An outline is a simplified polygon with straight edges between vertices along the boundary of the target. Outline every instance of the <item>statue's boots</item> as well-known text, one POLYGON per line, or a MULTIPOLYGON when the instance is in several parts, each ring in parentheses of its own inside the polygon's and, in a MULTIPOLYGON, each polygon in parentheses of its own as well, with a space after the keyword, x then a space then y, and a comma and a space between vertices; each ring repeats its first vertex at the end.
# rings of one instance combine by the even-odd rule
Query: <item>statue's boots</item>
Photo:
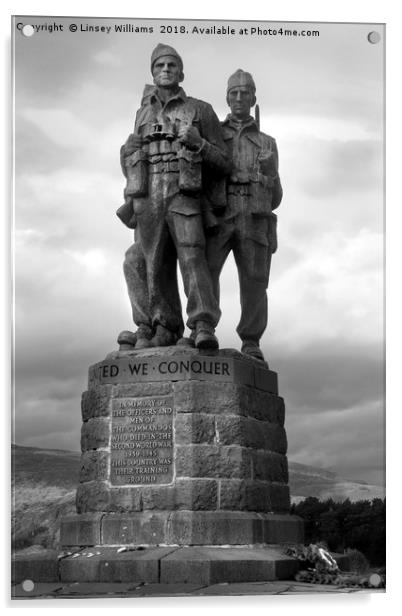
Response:
POLYGON ((177 346, 185 346, 193 348, 195 347, 195 340, 196 334, 195 330, 191 330, 191 333, 189 337, 182 337, 176 342, 177 346))
POLYGON ((177 341, 178 337, 176 333, 172 331, 161 325, 157 325, 156 331, 151 341, 151 346, 155 347, 175 345, 177 341))
POLYGON ((255 341, 251 340, 244 340, 242 345, 241 352, 254 358, 259 360, 264 361, 264 356, 259 346, 259 343, 255 341))
POLYGON ((124 351, 133 350, 136 344, 137 340, 137 334, 127 330, 123 330, 118 336, 117 341, 119 345, 119 350, 124 351))
POLYGON ((214 333, 215 330, 213 326, 208 323, 204 321, 197 321, 195 329, 195 346, 199 349, 219 349, 219 343, 214 333))
POLYGON ((138 328, 136 333, 137 341, 135 347, 136 350, 147 348, 153 346, 152 341, 152 336, 153 332, 151 327, 142 323, 138 328))

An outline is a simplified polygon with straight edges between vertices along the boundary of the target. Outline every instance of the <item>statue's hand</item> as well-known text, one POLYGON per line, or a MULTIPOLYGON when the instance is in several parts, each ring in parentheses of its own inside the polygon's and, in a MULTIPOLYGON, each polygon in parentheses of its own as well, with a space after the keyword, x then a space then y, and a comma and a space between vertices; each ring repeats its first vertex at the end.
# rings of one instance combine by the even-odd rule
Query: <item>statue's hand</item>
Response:
POLYGON ((142 147, 143 143, 141 136, 133 134, 130 134, 126 142, 123 147, 124 147, 124 156, 128 156, 134 153, 134 152, 142 147))
POLYGON ((260 168, 261 173, 266 176, 272 176, 276 175, 276 162, 275 158, 271 152, 269 152, 259 156, 258 160, 260 168))
POLYGON ((179 141, 184 145, 194 150, 198 149, 202 146, 203 140, 197 128, 197 127, 191 125, 187 126, 183 126, 179 129, 178 136, 179 141))

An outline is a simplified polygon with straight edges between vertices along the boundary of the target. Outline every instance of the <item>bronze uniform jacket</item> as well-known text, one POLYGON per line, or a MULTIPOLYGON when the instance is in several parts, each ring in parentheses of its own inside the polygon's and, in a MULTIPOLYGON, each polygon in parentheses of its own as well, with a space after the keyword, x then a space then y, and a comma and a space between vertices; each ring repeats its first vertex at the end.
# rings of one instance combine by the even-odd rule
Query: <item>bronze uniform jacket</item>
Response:
MULTIPOLYGON (((272 210, 278 207, 281 201, 283 193, 278 170, 278 152, 275 139, 258 130, 257 124, 251 116, 239 131, 238 126, 229 114, 222 124, 224 140, 233 158, 233 168, 231 174, 227 178, 227 191, 230 196, 232 188, 243 186, 248 187, 245 191, 247 202, 247 209, 248 213, 261 217, 269 216, 272 210)), ((225 217, 229 217, 236 212, 230 212, 230 207, 228 207, 225 217)))
MULTIPOLYGON (((225 175, 230 171, 231 165, 222 133, 220 123, 210 104, 203 101, 187 96, 182 87, 164 106, 157 95, 156 87, 147 87, 141 106, 136 115, 134 133, 143 137, 148 134, 155 122, 160 122, 163 117, 168 118, 169 122, 176 126, 176 130, 183 124, 191 124, 197 127, 204 142, 200 152, 202 169, 202 192, 198 199, 187 200, 179 199, 172 205, 172 210, 185 215, 200 214, 202 209, 209 208, 220 213, 226 207, 225 175)), ((177 151, 179 144, 175 139, 171 144, 172 151, 177 151)), ((125 174, 124 161, 124 145, 121 153, 122 169, 125 174)), ((153 156, 153 161, 158 160, 153 156)))

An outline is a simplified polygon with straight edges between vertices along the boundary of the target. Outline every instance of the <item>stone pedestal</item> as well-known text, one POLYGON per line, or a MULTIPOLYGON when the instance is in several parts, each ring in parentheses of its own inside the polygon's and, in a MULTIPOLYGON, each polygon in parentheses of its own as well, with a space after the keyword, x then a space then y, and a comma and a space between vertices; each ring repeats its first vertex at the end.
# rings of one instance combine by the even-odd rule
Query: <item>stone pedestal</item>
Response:
POLYGON ((261 363, 230 349, 204 353, 188 347, 166 347, 139 351, 111 353, 106 359, 90 368, 88 389, 82 396, 82 451, 80 481, 77 493, 77 515, 66 517, 61 524, 61 543, 65 548, 97 546, 128 546, 154 548, 158 546, 231 546, 265 546, 303 541, 302 520, 288 514, 290 505, 286 451, 287 443, 284 425, 284 401, 278 394, 277 375, 261 363))

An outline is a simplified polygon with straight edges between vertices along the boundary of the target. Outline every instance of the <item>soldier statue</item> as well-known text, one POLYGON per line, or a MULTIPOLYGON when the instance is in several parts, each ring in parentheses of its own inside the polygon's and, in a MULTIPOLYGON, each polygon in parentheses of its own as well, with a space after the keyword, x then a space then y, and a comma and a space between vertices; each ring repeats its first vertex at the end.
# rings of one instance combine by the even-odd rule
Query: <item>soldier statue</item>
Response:
POLYGON ((214 331, 220 317, 218 299, 213 290, 211 276, 206 262, 204 220, 215 220, 214 214, 222 214, 226 203, 224 176, 230 171, 230 163, 218 118, 209 103, 187 96, 179 84, 184 80, 182 60, 176 50, 167 45, 159 44, 151 55, 151 71, 155 86, 146 86, 140 108, 136 116, 134 131, 121 149, 122 168, 127 180, 124 205, 116 212, 126 225, 135 229, 135 242, 125 255, 124 270, 134 321, 138 328, 135 334, 123 331, 119 338, 120 348, 143 348, 176 344, 184 330, 176 273, 177 260, 181 271, 187 302, 187 325, 194 332, 193 340, 197 348, 219 348, 214 331))
POLYGON ((242 342, 241 352, 260 360, 265 360, 260 347, 260 340, 267 325, 267 290, 270 270, 271 256, 276 250, 276 216, 272 211, 279 206, 282 198, 282 189, 278 171, 278 154, 275 139, 261 132, 256 121, 250 114, 250 109, 256 104, 256 87, 251 74, 239 69, 229 78, 227 88, 227 101, 231 112, 222 123, 224 138, 233 157, 233 168, 227 180, 227 206, 217 234, 207 238, 207 259, 212 277, 215 295, 219 301, 219 277, 223 266, 230 252, 233 252, 238 271, 240 290, 241 316, 237 332, 242 342))

